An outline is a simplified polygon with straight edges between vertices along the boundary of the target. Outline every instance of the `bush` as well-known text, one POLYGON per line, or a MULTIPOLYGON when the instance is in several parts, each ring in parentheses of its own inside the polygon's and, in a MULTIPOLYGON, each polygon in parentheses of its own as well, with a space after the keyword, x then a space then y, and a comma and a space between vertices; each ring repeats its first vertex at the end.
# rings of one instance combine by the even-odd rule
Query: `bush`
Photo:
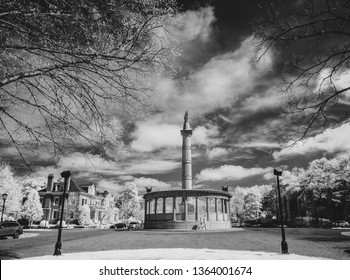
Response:
POLYGON ((315 219, 311 217, 307 216, 305 217, 296 217, 295 220, 295 226, 298 227, 310 227, 314 225, 315 225, 315 219))
POLYGON ((45 220, 41 220, 43 221, 40 221, 39 227, 42 228, 48 228, 49 226, 49 222, 45 220))
MULTIPOLYGON (((62 221, 62 227, 67 227, 66 222, 64 221, 62 221)), ((60 222, 59 220, 56 224, 56 227, 59 227, 60 226, 60 222)))
POLYGON ((321 218, 319 220, 319 226, 322 227, 331 227, 331 221, 329 219, 321 218))

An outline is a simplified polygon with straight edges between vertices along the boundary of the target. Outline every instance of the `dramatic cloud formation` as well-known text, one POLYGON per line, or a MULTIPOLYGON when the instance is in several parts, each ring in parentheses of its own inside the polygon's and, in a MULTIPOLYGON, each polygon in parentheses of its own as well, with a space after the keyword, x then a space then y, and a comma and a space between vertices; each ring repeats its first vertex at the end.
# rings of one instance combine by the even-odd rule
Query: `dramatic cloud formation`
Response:
POLYGON ((195 176, 196 180, 203 181, 208 181, 231 180, 239 180, 248 177, 259 175, 263 175, 266 173, 271 172, 271 168, 245 168, 241 166, 231 165, 224 165, 217 168, 208 168, 203 170, 195 176))
POLYGON ((181 145, 180 125, 176 125, 161 123, 161 118, 157 117, 147 121, 143 122, 139 122, 136 124, 137 128, 132 134, 132 137, 136 139, 131 143, 131 148, 136 151, 143 152, 150 152, 159 149, 167 147, 176 147, 181 145))
MULTIPOLYGON (((215 16, 219 14, 212 6, 184 12, 179 20, 169 30, 183 50, 172 66, 179 70, 171 77, 161 74, 151 77, 148 82, 154 87, 154 95, 150 96, 153 105, 146 110, 141 110, 134 119, 128 120, 114 112, 116 120, 115 130, 123 133, 111 132, 110 139, 120 138, 127 155, 117 163, 110 154, 107 160, 93 152, 82 153, 77 152, 68 157, 61 157, 55 165, 42 155, 43 166, 36 169, 35 175, 41 175, 45 177, 52 172, 57 179, 63 170, 71 170, 75 178, 97 182, 98 186, 105 189, 118 191, 128 182, 136 183, 142 193, 146 186, 162 189, 175 187, 177 183, 181 184, 181 149, 182 141, 181 132, 185 110, 189 109, 189 119, 193 130, 192 141, 193 172, 201 170, 195 177, 197 187, 205 181, 211 182, 202 187, 215 187, 224 179, 228 185, 240 180, 239 185, 263 183, 274 178, 271 166, 277 165, 280 160, 303 155, 293 159, 292 164, 301 161, 305 165, 312 159, 307 156, 314 152, 338 153, 343 151, 350 152, 350 141, 346 141, 350 132, 350 124, 344 124, 298 143, 290 148, 281 150, 279 135, 290 130, 279 109, 286 104, 287 98, 281 94, 281 80, 274 65, 280 59, 278 50, 273 48, 258 60, 261 50, 257 49, 252 36, 248 33, 232 35, 231 39, 223 38, 222 34, 235 33, 236 25, 227 26, 229 31, 222 32, 220 19, 215 16), (126 121, 127 129, 122 127, 126 121)), ((333 84, 327 78, 330 70, 325 68, 313 82, 313 87, 326 89, 333 85, 340 87, 350 86, 350 71, 346 69, 332 80, 333 84)), ((3 158, 8 159, 17 149, 3 145, 0 149, 3 158)), ((301 96, 305 93, 303 85, 296 84, 297 91, 293 92, 293 96, 301 96)), ((339 103, 350 105, 350 95, 339 96, 339 103)))
POLYGON ((220 158, 225 156, 229 154, 229 151, 227 149, 219 147, 206 151, 206 156, 210 159, 220 158))
MULTIPOLYGON (((253 38, 249 37, 242 41, 238 49, 222 54, 213 57, 199 69, 180 79, 175 81, 164 77, 160 77, 157 83, 157 89, 160 94, 158 102, 159 109, 173 116, 179 114, 179 109, 182 113, 187 107, 193 115, 202 115, 207 112, 222 108, 226 108, 237 100, 240 96, 248 94, 260 83, 260 79, 272 69, 273 61, 273 56, 272 52, 267 53, 259 62, 256 61, 259 51, 254 47, 252 42, 253 38)), ((266 96, 265 104, 270 107, 272 97, 266 96)))
POLYGON ((208 125, 202 126, 198 126, 194 129, 192 139, 192 144, 195 145, 201 145, 210 146, 218 143, 218 141, 216 137, 220 136, 219 135, 218 127, 213 125, 208 125))
POLYGON ((121 164, 117 162, 103 159, 101 156, 88 154, 75 153, 68 157, 61 157, 57 164, 57 165, 38 168, 35 173, 36 176, 41 176, 45 177, 49 174, 54 174, 56 177, 60 177, 60 172, 64 170, 71 170, 71 171, 75 178, 84 176, 91 177, 99 177, 96 175, 112 176, 125 175, 129 176, 131 174, 159 174, 168 172, 178 168, 181 164, 181 162, 167 159, 160 159, 142 158, 142 155, 137 159, 128 158, 125 163, 121 164))
MULTIPOLYGON (((281 151, 275 152, 273 154, 274 158, 278 160, 292 156, 299 155, 306 155, 314 152, 323 151, 330 153, 341 152, 350 152, 350 142, 348 138, 350 134, 350 123, 346 123, 338 127, 327 129, 322 133, 313 137, 308 138, 305 140, 297 143, 289 148, 282 149, 281 151)), ((294 143, 291 142, 286 144, 288 146, 294 143)))
POLYGON ((203 41, 207 41, 209 37, 212 29, 212 24, 215 20, 213 7, 207 7, 203 7, 196 11, 187 11, 184 15, 182 20, 184 24, 182 29, 180 33, 180 39, 186 41, 190 41, 196 39, 203 41))

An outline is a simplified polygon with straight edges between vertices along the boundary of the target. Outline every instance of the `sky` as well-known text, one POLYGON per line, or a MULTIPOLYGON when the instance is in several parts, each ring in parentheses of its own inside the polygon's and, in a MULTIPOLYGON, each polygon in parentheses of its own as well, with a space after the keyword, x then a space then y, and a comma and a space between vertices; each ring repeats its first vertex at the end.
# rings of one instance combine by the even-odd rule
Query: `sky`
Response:
MULTIPOLYGON (((154 99, 153 110, 130 125, 126 132, 125 155, 117 160, 105 160, 99 155, 77 151, 68 156, 63 156, 55 163, 43 158, 32 163, 34 172, 29 175, 46 177, 52 173, 57 179, 62 171, 70 169, 77 184, 94 183, 99 187, 116 193, 128 182, 133 182, 138 186, 140 194, 145 192, 145 187, 153 186, 153 190, 181 188, 181 130, 185 110, 189 110, 189 121, 193 130, 192 142, 193 188, 203 188, 220 189, 223 185, 245 187, 270 184, 274 183, 273 169, 289 170, 295 167, 306 167, 310 161, 324 156, 330 158, 350 151, 350 143, 346 137, 350 132, 350 123, 341 123, 319 130, 291 147, 283 148, 291 144, 282 137, 289 133, 290 127, 279 109, 286 101, 281 93, 281 78, 279 70, 281 57, 279 49, 272 49, 259 60, 260 51, 255 48, 253 33, 253 22, 262 13, 257 1, 189 1, 181 0, 184 29, 177 33, 184 49, 175 62, 181 70, 173 77, 159 75, 154 82, 157 95, 154 99)), ((11 154, 16 151, 7 151, 7 160, 15 172, 24 168, 16 161, 11 161, 11 154)), ((300 0, 288 1, 288 7, 292 8, 301 4, 300 0)))

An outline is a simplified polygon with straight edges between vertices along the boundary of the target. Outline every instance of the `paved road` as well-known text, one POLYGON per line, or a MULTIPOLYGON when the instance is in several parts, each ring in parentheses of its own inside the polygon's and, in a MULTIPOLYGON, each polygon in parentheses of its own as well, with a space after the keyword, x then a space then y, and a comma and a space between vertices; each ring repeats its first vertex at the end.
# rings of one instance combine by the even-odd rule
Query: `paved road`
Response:
MULTIPOLYGON (((106 250, 139 249, 150 248, 201 248, 235 250, 245 250, 275 252, 280 252, 281 233, 279 229, 248 229, 218 232, 205 231, 124 231, 85 229, 64 230, 62 236, 62 252, 67 253, 106 250)), ((322 257, 334 259, 350 259, 350 236, 342 235, 343 230, 327 229, 302 229, 286 228, 286 235, 290 253, 309 256, 322 257)), ((46 231, 30 232, 32 237, 26 238, 22 237, 16 240, 9 238, 4 240, 0 240, 0 259, 16 259, 53 254, 57 236, 57 230, 46 231), (39 234, 33 237, 33 233, 39 234)))

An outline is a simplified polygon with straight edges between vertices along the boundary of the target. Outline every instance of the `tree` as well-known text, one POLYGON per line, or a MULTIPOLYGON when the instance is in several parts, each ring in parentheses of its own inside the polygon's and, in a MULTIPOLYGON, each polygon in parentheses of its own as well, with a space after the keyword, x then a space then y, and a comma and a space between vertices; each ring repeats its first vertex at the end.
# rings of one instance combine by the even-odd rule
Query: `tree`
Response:
POLYGON ((41 151, 45 148, 55 155, 65 152, 74 145, 91 146, 108 156, 112 155, 108 151, 121 145, 117 136, 121 126, 115 116, 141 106, 148 105, 151 91, 150 82, 150 73, 168 70, 174 44, 170 43, 171 38, 166 28, 176 14, 176 4, 174 0, 112 0, 108 1, 86 0, 49 0, 35 1, 18 0, 14 1, 0 1, 0 124, 3 133, 29 167, 30 163, 25 152, 29 149, 41 151))
POLYGON ((21 189, 22 191, 23 197, 26 197, 31 190, 33 189, 37 191, 41 190, 45 188, 46 188, 47 182, 47 178, 41 177, 37 177, 39 178, 30 178, 23 180, 20 184, 21 189))
POLYGON ((36 222, 41 220, 43 215, 44 215, 41 203, 40 202, 40 198, 38 192, 34 189, 30 189, 22 206, 21 212, 20 215, 21 217, 28 220, 29 222, 29 227, 31 227, 32 223, 32 222, 36 222))
POLYGON ((113 208, 108 208, 104 207, 103 211, 99 212, 101 213, 100 220, 100 225, 108 223, 114 222, 114 218, 117 213, 117 210, 113 208))
MULTIPOLYGON (((66 212, 65 220, 70 222, 75 221, 77 217, 75 216, 76 210, 79 206, 79 194, 74 192, 72 192, 67 195, 67 200, 65 204, 65 214, 66 212)), ((90 217, 90 212, 89 214, 89 219, 90 217)))
POLYGON ((241 226, 244 221, 245 212, 244 209, 244 196, 246 192, 246 190, 245 189, 240 187, 236 187, 232 193, 231 191, 232 197, 232 199, 230 201, 230 207, 231 213, 230 213, 232 218, 237 221, 241 226))
MULTIPOLYGON (((8 197, 5 203, 4 215, 4 219, 16 219, 21 209, 22 199, 22 195, 21 191, 20 186, 16 180, 14 179, 13 174, 9 165, 5 164, 0 164, 0 194, 7 193, 8 197)), ((0 199, 0 210, 3 206, 3 201, 4 200, 0 199)))
POLYGON ((317 224, 320 218, 331 217, 329 200, 332 189, 335 185, 336 178, 335 174, 336 166, 333 162, 325 158, 321 158, 313 161, 310 163, 306 171, 304 181, 302 184, 304 187, 302 191, 307 200, 307 204, 311 213, 315 217, 317 224))
POLYGON ((278 208, 278 203, 277 190, 276 186, 273 186, 271 190, 265 193, 262 199, 261 206, 261 212, 262 210, 264 216, 264 220, 267 222, 271 222, 279 217, 278 208))
POLYGON ((299 1, 299 5, 292 1, 266 1, 262 9, 264 14, 256 25, 256 35, 259 47, 265 48, 265 52, 273 48, 277 49, 280 53, 281 59, 285 64, 280 66, 284 71, 286 85, 285 89, 288 101, 285 111, 294 125, 295 130, 298 134, 296 140, 303 139, 312 128, 316 129, 320 125, 335 125, 340 121, 347 120, 349 116, 349 108, 345 102, 350 89, 350 84, 345 81, 349 79, 350 53, 350 5, 348 0, 306 0, 299 1))
POLYGON ((231 205, 230 207, 233 218, 241 224, 245 221, 251 221, 255 220, 256 221, 261 218, 262 212, 262 208, 263 196, 271 190, 271 186, 265 185, 259 186, 254 186, 245 188, 241 187, 236 187, 232 193, 231 205))
POLYGON ((124 218, 122 219, 128 220, 132 217, 139 218, 140 206, 137 187, 134 183, 127 183, 124 189, 123 189, 118 197, 117 202, 117 206, 119 209, 120 216, 124 218))
POLYGON ((305 175, 305 171, 303 168, 299 168, 295 167, 291 171, 287 170, 283 172, 283 177, 282 175, 280 179, 281 183, 281 187, 282 185, 285 192, 284 194, 291 195, 300 192, 302 183, 302 179, 303 180, 305 175))
POLYGON ((335 185, 332 190, 332 202, 335 209, 334 214, 334 219, 339 219, 344 220, 348 219, 350 212, 350 158, 349 154, 344 154, 339 156, 334 159, 336 165, 335 176, 336 178, 335 185))
POLYGON ((80 225, 86 225, 90 224, 90 209, 88 205, 86 204, 84 204, 81 208, 79 214, 79 219, 78 221, 80 225))

